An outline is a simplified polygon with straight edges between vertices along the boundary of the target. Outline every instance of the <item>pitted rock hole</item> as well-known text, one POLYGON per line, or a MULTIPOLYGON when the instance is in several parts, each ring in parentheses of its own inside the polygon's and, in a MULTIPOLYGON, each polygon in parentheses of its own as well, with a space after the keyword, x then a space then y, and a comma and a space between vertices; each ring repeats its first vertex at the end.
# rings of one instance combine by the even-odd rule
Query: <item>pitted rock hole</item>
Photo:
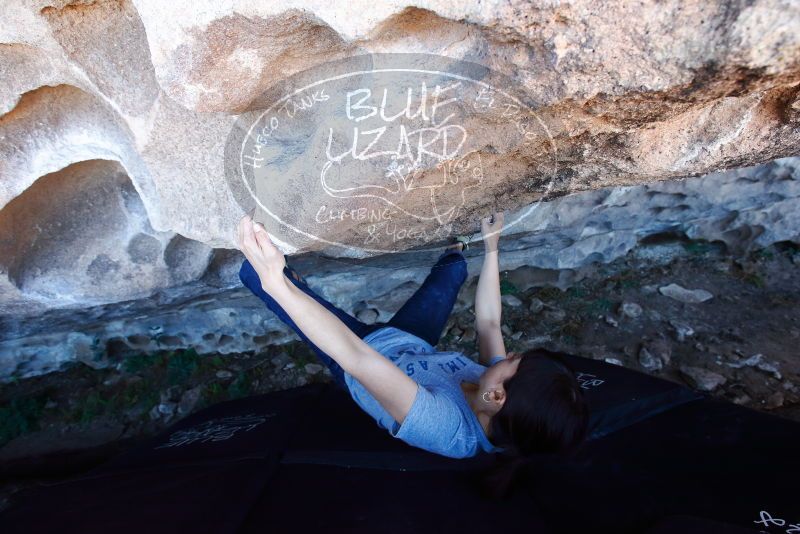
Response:
POLYGON ((212 249, 202 243, 184 237, 180 235, 175 235, 169 242, 163 252, 164 263, 169 267, 175 277, 184 280, 196 278, 202 274, 210 262, 212 255, 212 249))
POLYGON ((139 264, 152 264, 157 260, 161 252, 162 246, 160 241, 154 237, 143 233, 139 233, 132 237, 127 247, 127 251, 132 261, 139 264))
POLYGON ((101 279, 110 273, 119 270, 119 263, 113 260, 107 254, 100 254, 94 258, 87 268, 86 273, 91 277, 95 279, 101 279))

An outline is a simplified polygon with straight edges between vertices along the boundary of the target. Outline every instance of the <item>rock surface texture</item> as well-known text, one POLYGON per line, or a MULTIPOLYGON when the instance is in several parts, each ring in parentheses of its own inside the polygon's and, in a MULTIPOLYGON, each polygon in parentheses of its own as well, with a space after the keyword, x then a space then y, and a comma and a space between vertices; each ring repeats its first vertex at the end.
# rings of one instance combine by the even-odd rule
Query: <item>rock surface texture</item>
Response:
MULTIPOLYGON (((798 238, 798 167, 794 158, 729 174, 722 171, 800 154, 800 4, 791 0, 594 2, 494 1, 349 2, 232 0, 104 1, 2 0, 0 41, 0 374, 37 374, 123 334, 125 344, 145 347, 156 329, 177 324, 166 344, 195 344, 202 350, 243 349, 242 326, 208 295, 236 284, 232 231, 243 212, 225 178, 225 143, 238 118, 277 82, 328 62, 368 53, 428 53, 481 64, 504 76, 532 103, 548 131, 557 167, 555 201, 542 203, 510 235, 504 269, 531 265, 558 279, 593 261, 608 261, 628 251, 645 236, 672 230, 742 248, 798 238), (165 302, 186 304, 170 320, 133 319, 131 315, 165 302), (72 351, 42 350, 67 339, 72 351), (209 323, 195 335, 184 326, 209 323)), ((378 280, 361 263, 347 264, 348 277, 319 261, 318 280, 339 280, 334 298, 355 311, 376 309, 381 319, 390 305, 369 302, 368 295, 409 292, 424 263, 411 257, 378 280)), ((511 146, 476 148, 503 178, 464 211, 462 221, 469 221, 491 209, 521 210, 542 196, 526 189, 533 155, 511 146)), ((270 337, 261 312, 252 311, 250 340, 270 337)), ((286 244, 295 242, 288 229, 272 229, 286 244)), ((301 241, 295 252, 321 249, 301 241)))
MULTIPOLYGON (((520 290, 551 286, 566 289, 579 281, 599 263, 609 263, 634 251, 657 264, 672 261, 670 249, 657 246, 663 238, 718 242, 736 255, 783 242, 800 242, 800 158, 787 158, 758 166, 682 180, 583 192, 544 203, 501 241, 500 266, 507 280, 520 290)), ((80 361, 95 366, 106 366, 105 355, 117 353, 191 347, 202 353, 231 353, 261 349, 293 339, 295 335, 240 284, 237 273, 242 257, 238 251, 216 250, 207 270, 198 280, 159 291, 153 297, 81 309, 53 309, 33 318, 19 314, 0 316, 0 377, 31 376, 57 369, 63 362, 80 361)), ((290 258, 290 263, 318 293, 355 316, 386 322, 416 289, 439 253, 430 251, 413 254, 380 256, 362 260, 328 258, 309 253, 290 258)), ((482 249, 478 247, 467 252, 469 280, 480 273, 482 249)), ((463 289, 455 308, 462 311, 474 303, 474 287, 463 289)), ((564 311, 544 309, 544 304, 532 302, 527 313, 551 315, 564 311)), ((691 336, 691 327, 678 323, 672 326, 683 337, 691 336)), ((663 297, 678 304, 685 305, 673 298, 663 297)))

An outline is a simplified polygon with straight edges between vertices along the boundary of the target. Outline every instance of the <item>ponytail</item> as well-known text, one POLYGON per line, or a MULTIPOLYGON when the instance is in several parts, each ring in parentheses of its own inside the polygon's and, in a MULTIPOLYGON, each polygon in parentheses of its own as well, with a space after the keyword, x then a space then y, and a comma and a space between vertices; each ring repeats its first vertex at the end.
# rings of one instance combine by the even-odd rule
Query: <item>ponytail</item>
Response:
POLYGON ((496 455, 494 465, 483 474, 481 486, 490 498, 501 499, 507 496, 522 479, 528 477, 543 458, 573 453, 584 440, 588 429, 588 408, 574 373, 560 354, 540 349, 524 352, 516 373, 504 383, 507 397, 503 408, 493 416, 490 425, 490 440, 504 451, 496 455))
POLYGON ((533 467, 533 458, 515 454, 499 453, 495 455, 494 464, 483 472, 480 476, 480 486, 483 493, 487 498, 495 500, 502 500, 506 498, 533 467))

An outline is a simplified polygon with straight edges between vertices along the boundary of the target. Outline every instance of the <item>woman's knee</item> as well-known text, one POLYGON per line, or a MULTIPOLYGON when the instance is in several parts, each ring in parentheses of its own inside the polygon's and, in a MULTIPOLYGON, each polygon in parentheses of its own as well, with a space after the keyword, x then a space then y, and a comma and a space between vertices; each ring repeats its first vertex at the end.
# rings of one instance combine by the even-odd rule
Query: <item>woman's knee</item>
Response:
POLYGON ((463 284, 466 280, 468 276, 467 262, 462 255, 457 263, 457 273, 459 285, 463 284))
POLYGON ((268 293, 263 289, 260 278, 249 261, 245 260, 242 264, 239 271, 239 278, 243 285, 250 290, 253 294, 264 302, 270 310, 277 313, 280 307, 268 293))
POLYGON ((452 251, 443 256, 442 256, 434 267, 434 269, 439 268, 446 269, 451 276, 451 278, 460 285, 464 283, 468 275, 466 259, 460 251, 452 251))
POLYGON ((245 259, 242 264, 239 270, 239 278, 243 285, 252 291, 256 290, 253 288, 261 288, 261 282, 259 277, 249 260, 245 259))

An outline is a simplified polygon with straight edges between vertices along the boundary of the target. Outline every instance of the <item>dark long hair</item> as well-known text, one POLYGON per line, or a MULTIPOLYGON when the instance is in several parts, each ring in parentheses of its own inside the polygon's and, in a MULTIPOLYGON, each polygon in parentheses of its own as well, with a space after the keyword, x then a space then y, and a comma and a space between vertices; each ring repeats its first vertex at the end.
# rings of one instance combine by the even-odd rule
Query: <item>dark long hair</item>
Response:
POLYGON ((492 417, 489 428, 489 435, 491 442, 505 450, 496 457, 496 463, 484 476, 484 488, 492 497, 502 498, 511 490, 519 474, 532 464, 532 460, 549 455, 566 455, 574 452, 585 439, 587 433, 589 414, 581 389, 574 372, 564 359, 563 354, 540 349, 524 352, 515 375, 505 381, 506 400, 501 410, 492 417))

